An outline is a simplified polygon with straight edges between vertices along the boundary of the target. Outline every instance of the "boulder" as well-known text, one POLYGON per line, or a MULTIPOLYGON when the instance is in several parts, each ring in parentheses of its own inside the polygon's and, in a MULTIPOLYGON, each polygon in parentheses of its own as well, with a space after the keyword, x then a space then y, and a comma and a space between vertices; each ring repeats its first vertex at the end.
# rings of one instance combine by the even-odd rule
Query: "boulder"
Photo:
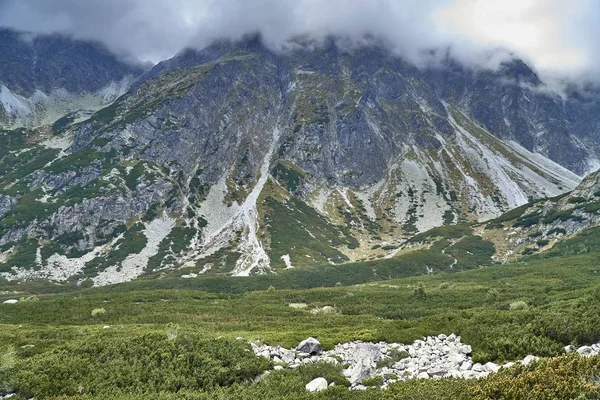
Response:
POLYGON ((417 379, 430 379, 430 377, 428 373, 426 372, 422 372, 417 375, 417 379))
POLYGON ((281 357, 282 361, 287 364, 288 364, 292 363, 295 359, 295 354, 291 351, 284 351, 281 357))
POLYGON ((568 345, 563 348, 566 354, 568 354, 572 353, 576 351, 576 348, 572 345, 568 345))
POLYGON ((494 363, 490 362, 489 362, 484 365, 485 370, 489 372, 497 372, 500 368, 500 366, 494 363))
POLYGON ((527 365, 534 361, 538 360, 538 357, 531 355, 529 355, 525 357, 521 362, 523 365, 527 365))
POLYGON ((460 347, 458 351, 459 351, 459 353, 467 355, 471 353, 472 351, 472 349, 470 345, 464 345, 460 347))
POLYGON ((18 303, 18 300, 16 299, 8 299, 3 302, 3 304, 14 304, 18 303))
POLYGON ((311 355, 315 355, 319 354, 322 350, 322 346, 318 340, 314 338, 310 337, 309 338, 303 341, 297 346, 296 350, 302 353, 306 353, 311 355))
POLYGON ((315 379, 308 383, 305 387, 308 392, 319 392, 327 389, 328 387, 328 383, 326 379, 321 377, 315 379))
POLYGON ((376 361, 381 359, 382 355, 377 345, 367 344, 360 343, 356 348, 355 351, 352 355, 352 362, 349 371, 349 380, 351 384, 359 383, 363 380, 371 377, 376 368, 376 361))
POLYGON ((471 369, 475 372, 483 372, 485 371, 485 367, 479 363, 473 364, 471 369))
POLYGON ((468 360, 466 360, 461 364, 460 369, 462 371, 466 371, 471 369, 473 365, 472 361, 468 360))
POLYGON ((582 355, 590 355, 593 353, 593 349, 589 346, 583 346, 577 349, 577 353, 581 354, 582 355))
POLYGON ((434 367, 427 370, 427 374, 432 377, 443 377, 448 371, 445 369, 441 367, 434 367))

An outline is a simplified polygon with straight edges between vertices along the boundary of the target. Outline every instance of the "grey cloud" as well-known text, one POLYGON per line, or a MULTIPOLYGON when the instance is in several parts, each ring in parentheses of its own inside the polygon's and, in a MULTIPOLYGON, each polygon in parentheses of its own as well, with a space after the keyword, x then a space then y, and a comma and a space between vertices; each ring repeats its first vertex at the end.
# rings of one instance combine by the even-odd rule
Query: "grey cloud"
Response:
MULTIPOLYGON (((117 53, 155 62, 170 57, 186 46, 203 47, 218 38, 240 39, 244 34, 260 32, 265 42, 275 49, 285 48, 290 38, 301 35, 318 41, 330 35, 341 36, 359 42, 368 34, 383 39, 394 52, 417 63, 432 62, 430 49, 445 49, 432 54, 446 54, 449 50, 452 56, 467 64, 492 67, 513 54, 511 49, 499 49, 497 44, 487 44, 445 31, 441 33, 435 19, 436 11, 456 0, 101 0, 0 0, 0 25, 38 33, 60 32, 79 38, 100 40, 117 53)), ((600 63, 600 54, 596 32, 600 20, 600 7, 592 0, 582 0, 589 9, 584 12, 573 12, 576 27, 565 33, 580 41, 590 57, 600 63)), ((594 77, 594 70, 578 71, 578 77, 594 77)), ((516 54, 535 66, 535 59, 529 59, 527 54, 516 54)), ((558 64, 556 70, 547 75, 554 76, 562 72, 558 64)))

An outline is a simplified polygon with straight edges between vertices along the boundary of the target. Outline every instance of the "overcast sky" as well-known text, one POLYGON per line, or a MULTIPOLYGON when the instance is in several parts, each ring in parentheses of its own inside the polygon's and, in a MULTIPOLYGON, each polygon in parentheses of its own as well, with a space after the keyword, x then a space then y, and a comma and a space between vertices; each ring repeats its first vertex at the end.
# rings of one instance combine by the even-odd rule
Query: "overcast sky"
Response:
POLYGON ((417 62, 427 49, 450 47, 453 55, 466 63, 481 63, 490 49, 503 47, 524 58, 542 74, 556 74, 575 77, 600 75, 600 1, 594 0, 0 0, 0 25, 36 33, 62 32, 81 38, 100 40, 116 52, 133 56, 141 60, 156 62, 170 57, 186 46, 203 47, 216 38, 239 38, 245 34, 260 31, 268 45, 282 47, 289 38, 303 34, 318 39, 330 34, 359 39, 367 34, 383 38, 400 54, 417 62))

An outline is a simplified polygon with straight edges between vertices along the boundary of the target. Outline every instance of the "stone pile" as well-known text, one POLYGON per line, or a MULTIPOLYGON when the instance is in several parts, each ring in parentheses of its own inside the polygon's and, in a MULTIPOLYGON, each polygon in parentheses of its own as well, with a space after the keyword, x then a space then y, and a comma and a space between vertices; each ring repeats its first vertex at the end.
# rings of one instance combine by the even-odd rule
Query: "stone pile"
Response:
MULTIPOLYGON (((369 343, 360 341, 338 344, 333 350, 323 351, 320 343, 315 338, 309 338, 303 341, 294 349, 286 349, 280 346, 270 346, 250 343, 255 354, 272 360, 278 369, 290 368, 294 369, 304 364, 323 361, 343 365, 343 373, 351 384, 351 388, 359 390, 367 388, 361 383, 367 379, 380 377, 384 389, 389 383, 411 379, 474 378, 483 378, 501 368, 513 366, 513 362, 500 365, 490 362, 484 364, 474 363, 471 357, 471 346, 461 343, 461 337, 454 334, 429 336, 408 345, 397 343, 369 343)), ((576 352, 583 355, 597 355, 600 351, 600 345, 576 347, 565 346, 565 353, 576 352)), ((537 357, 530 355, 517 362, 525 364, 535 361, 537 357)), ((309 387, 312 391, 315 385, 320 389, 324 388, 323 381, 309 387)))

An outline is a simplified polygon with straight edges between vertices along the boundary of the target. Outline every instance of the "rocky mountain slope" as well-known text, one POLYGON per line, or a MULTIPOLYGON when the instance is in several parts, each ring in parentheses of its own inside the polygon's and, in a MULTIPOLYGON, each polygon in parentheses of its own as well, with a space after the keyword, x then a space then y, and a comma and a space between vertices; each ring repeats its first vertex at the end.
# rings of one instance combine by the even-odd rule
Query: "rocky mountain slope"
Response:
POLYGON ((541 254, 556 255, 586 252, 590 250, 584 240, 580 241, 567 241, 573 238, 598 235, 600 231, 600 170, 587 176, 576 189, 571 192, 552 198, 535 200, 512 210, 495 219, 481 223, 465 226, 436 228, 413 237, 400 249, 412 249, 430 247, 441 240, 448 240, 448 245, 455 246, 466 238, 471 239, 472 234, 493 245, 494 252, 491 259, 503 263, 515 260, 525 255, 541 254))
MULTIPOLYGON (((0 28, 0 110, 0 127, 11 128, 26 126, 30 127, 52 123, 67 114, 78 111, 86 114, 96 111, 112 102, 127 91, 129 87, 144 70, 139 66, 133 66, 122 61, 99 43, 74 40, 58 35, 33 35, 0 28)), ((76 114, 73 119, 81 115, 76 114)))
POLYGON ((97 285, 129 280, 148 272, 181 268, 189 276, 205 272, 244 275, 290 268, 394 256, 407 239, 436 226, 487 220, 535 199, 557 196, 575 188, 581 180, 579 174, 593 167, 596 135, 574 136, 568 110, 575 109, 581 114, 592 110, 543 91, 533 72, 520 62, 508 63, 499 72, 463 70, 459 68, 421 70, 375 46, 343 52, 334 42, 315 48, 300 47, 288 53, 273 53, 256 38, 237 43, 218 43, 200 52, 185 51, 143 75, 132 90, 85 121, 76 123, 64 119, 51 127, 3 131, 0 165, 0 264, 4 277, 91 280, 97 285))

